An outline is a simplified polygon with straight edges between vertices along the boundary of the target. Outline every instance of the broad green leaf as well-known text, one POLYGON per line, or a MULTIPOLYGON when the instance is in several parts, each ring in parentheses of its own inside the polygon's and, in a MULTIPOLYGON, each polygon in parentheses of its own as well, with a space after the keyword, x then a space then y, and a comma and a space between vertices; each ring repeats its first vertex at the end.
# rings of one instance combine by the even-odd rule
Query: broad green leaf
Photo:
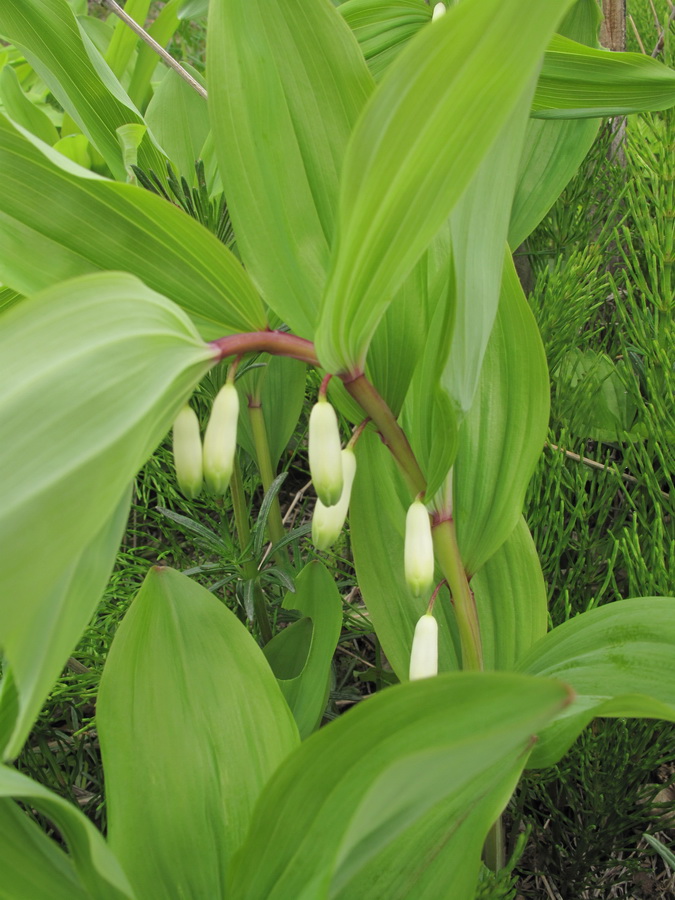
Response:
POLYGON ((4 313, 12 307, 23 300, 24 298, 21 294, 7 287, 0 287, 0 313, 4 313))
POLYGON ((317 347, 322 363, 330 372, 362 372, 368 347, 377 325, 398 288, 457 203, 536 72, 550 35, 569 3, 565 0, 549 0, 539 5, 537 17, 529 15, 525 0, 487 0, 481 3, 459 3, 437 21, 422 29, 395 61, 371 98, 350 140, 343 171, 338 234, 317 337, 317 347))
POLYGON ((422 0, 349 0, 338 7, 338 11, 353 31, 373 77, 378 81, 406 44, 422 27, 430 21, 432 12, 431 7, 422 0))
MULTIPOLYGON (((289 624, 276 634, 263 648, 264 656, 283 690, 283 682, 291 681, 299 676, 306 665, 312 638, 313 624, 311 617, 304 617, 289 624)), ((289 703, 292 712, 292 707, 289 703)))
MULTIPOLYGON (((530 119, 527 126, 511 214, 508 241, 513 251, 530 235, 556 201, 581 164, 591 147, 600 127, 600 120, 545 121, 530 119)), ((602 15, 596 0, 577 0, 561 23, 559 34, 590 46, 597 46, 597 35, 602 15)))
POLYGON ((28 294, 75 275, 108 269, 127 270, 184 308, 208 339, 228 333, 266 328, 266 319, 259 299, 241 264, 213 235, 172 204, 136 186, 104 179, 79 167, 42 145, 36 146, 27 135, 0 116, 0 170, 3 174, 3 189, 0 193, 0 278, 11 287, 28 294))
POLYGON ((518 180, 511 215, 508 238, 511 248, 515 250, 534 230, 551 208, 582 163, 593 143, 600 127, 600 121, 592 119, 582 120, 556 121, 529 119, 525 143, 519 167, 518 180))
POLYGON ((460 430, 460 444, 454 471, 454 512, 461 556, 469 578, 478 572, 514 529, 521 515, 526 489, 544 444, 549 414, 549 386, 546 359, 538 328, 524 295, 508 252, 505 260, 499 308, 485 357, 475 401, 460 430))
POLYGON ((39 599, 35 597, 27 614, 14 622, 14 628, 4 631, 1 643, 7 662, 3 679, 0 683, 0 753, 5 760, 17 757, 45 700, 64 667, 68 657, 95 611, 111 573, 127 522, 131 494, 126 490, 112 516, 54 580, 53 586, 39 599))
POLYGON ((322 0, 280 0, 273 4, 259 0, 212 0, 209 13, 208 62, 209 103, 222 179, 242 259, 266 302, 297 334, 312 338, 325 282, 336 219, 339 179, 348 138, 374 84, 351 32, 332 5, 322 0))
POLYGON ((675 72, 660 62, 644 54, 613 52, 583 45, 557 34, 551 41, 546 53, 533 104, 533 115, 542 118, 574 118, 614 116, 669 108, 675 104, 675 72))
MULTIPOLYGON (((43 813, 56 825, 68 846, 74 867, 85 892, 84 896, 103 900, 136 900, 136 896, 116 858, 111 852, 102 836, 82 812, 69 802, 12 768, 0 765, 0 804, 5 806, 8 797, 20 800, 43 813)), ((10 828, 10 834, 16 827, 13 814, 0 815, 0 826, 10 828)), ((46 858, 54 860, 55 854, 46 850, 43 840, 37 843, 38 852, 46 858)), ((0 844, 6 847, 11 839, 9 835, 0 832, 0 844)), ((73 900, 79 900, 78 889, 75 884, 72 894, 73 900)), ((62 873, 71 871, 69 865, 60 866, 62 873)), ((34 895, 24 900, 39 900, 39 895, 34 895)), ((11 895, 11 900, 21 900, 15 895, 11 895)), ((3 868, 3 883, 0 892, 4 886, 5 870, 3 868)))
POLYGON ((261 650, 239 620, 212 593, 174 570, 154 567, 149 574, 116 635, 106 665, 99 694, 97 719, 105 768, 110 845, 123 866, 139 897, 200 899, 225 896, 224 883, 231 856, 244 839, 258 794, 279 764, 299 744, 296 726, 261 650))
POLYGON ((312 621, 311 641, 302 671, 294 678, 281 682, 281 689, 293 713, 302 739, 308 737, 320 724, 328 699, 331 664, 342 626, 342 602, 333 577, 323 564, 316 560, 309 563, 295 579, 295 592, 286 592, 282 606, 286 609, 296 609, 312 621))
MULTIPOLYGON (((0 399, 0 432, 9 437, 0 448, 0 469, 7 474, 0 486, 0 568, 3 578, 3 599, 0 603, 0 633, 9 670, 28 681, 13 685, 21 704, 35 701, 32 691, 48 690, 47 674, 63 663, 78 638, 109 570, 115 533, 119 535, 122 500, 135 473, 169 429, 174 418, 213 361, 213 350, 202 343, 189 320, 180 309, 129 275, 101 274, 67 282, 19 304, 3 316, 0 332, 0 356, 13 378, 0 399), (69 629, 54 643, 54 656, 45 661, 45 672, 31 672, 26 655, 48 643, 48 627, 69 629), (85 567, 75 575, 74 566, 79 560, 85 567), (60 603, 62 612, 49 608, 50 603, 60 603), (87 584, 94 595, 85 598, 87 584)), ((7 701, 3 685, 3 716, 7 701)))
POLYGON ((258 405, 262 408, 272 468, 276 470, 280 459, 293 435, 304 405, 306 374, 306 365, 288 357, 264 357, 265 365, 259 368, 251 368, 238 379, 237 384, 241 397, 238 440, 252 458, 256 458, 254 439, 247 405, 258 405))
MULTIPOLYGON (((145 115, 148 125, 166 153, 175 169, 191 185, 196 184, 195 161, 199 159, 201 151, 210 129, 206 100, 202 97, 173 70, 169 70, 163 78, 147 108, 145 115)), ((191 74, 199 80, 198 74, 192 69, 191 74)))
MULTIPOLYGON (((430 811, 445 801, 446 826, 452 823, 456 832, 462 833, 462 823, 490 790, 496 794, 495 809, 485 809, 479 820, 471 819, 470 837, 465 831, 451 852, 447 844, 444 863, 448 877, 445 895, 456 900, 472 899, 475 884, 466 884, 466 867, 477 877, 482 842, 513 781, 513 768, 523 764, 533 735, 570 701, 563 684, 508 675, 454 673, 386 689, 307 739, 281 766, 263 792, 246 841, 236 859, 229 886, 231 895, 241 900, 303 898, 396 896, 360 890, 352 894, 346 889, 398 839, 417 828, 430 811)), ((427 860, 407 856, 407 868, 427 860)), ((450 844, 454 833, 446 828, 445 836, 450 844)))
POLYGON ((525 520, 521 517, 513 532, 471 581, 479 618, 483 653, 484 669, 508 670, 513 669, 533 643, 546 634, 548 621, 546 587, 538 555, 525 520))
MULTIPOLYGON (((0 34, 22 49, 28 61, 49 87, 56 98, 103 156, 114 177, 124 181, 127 177, 115 131, 120 125, 143 122, 117 80, 86 34, 80 27, 66 0, 21 0, 17 2, 0 4, 0 34)), ((139 158, 141 167, 159 169, 164 165, 161 153, 148 135, 143 142, 139 158)))
POLYGON ((28 130, 38 138, 50 145, 55 144, 59 139, 59 133, 49 117, 32 101, 27 96, 22 89, 14 69, 10 66, 5 66, 0 73, 0 96, 4 109, 8 116, 28 130))
POLYGON ((4 900, 86 900, 90 897, 83 888, 72 863, 66 855, 14 801, 3 798, 0 802, 0 869, 2 876, 0 887, 0 897, 4 900))
POLYGON ((639 598, 618 601, 579 615, 557 627, 533 646, 518 666, 520 671, 561 679, 570 684, 576 695, 573 703, 558 719, 542 732, 529 763, 531 767, 546 767, 558 761, 590 721, 597 716, 659 718, 675 722, 675 598, 639 598))
MULTIPOLYGON (((403 681, 407 680, 413 634, 418 619, 425 612, 428 598, 414 598, 406 585, 404 574, 404 533, 407 508, 410 501, 408 491, 389 452, 376 434, 366 430, 356 446, 357 470, 350 506, 350 530, 354 560, 359 585, 372 622, 386 656, 397 676, 403 681)), ((443 592, 435 608, 435 615, 439 622, 439 671, 458 669, 454 616, 447 601, 447 593, 443 592)))

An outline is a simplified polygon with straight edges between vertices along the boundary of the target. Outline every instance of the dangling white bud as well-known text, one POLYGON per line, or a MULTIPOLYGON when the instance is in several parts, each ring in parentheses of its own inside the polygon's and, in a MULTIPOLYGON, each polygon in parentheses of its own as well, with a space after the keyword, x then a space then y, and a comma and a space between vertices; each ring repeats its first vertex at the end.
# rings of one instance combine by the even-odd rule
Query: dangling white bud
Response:
POLYGON ((433 583, 434 569, 434 560, 433 543, 429 515, 423 503, 419 500, 415 500, 409 508, 406 519, 404 555, 404 564, 405 576, 408 586, 415 596, 419 596, 427 591, 433 583))
POLYGON ((445 14, 446 10, 445 4, 441 2, 437 2, 434 7, 432 14, 432 22, 435 21, 443 15, 445 14))
POLYGON ((202 448, 199 422, 197 416, 190 406, 186 405, 179 413, 173 425, 173 453, 177 480, 182 493, 189 499, 194 499, 201 493, 203 479, 202 468, 202 448))
POLYGON ((438 624, 433 614, 426 613, 418 620, 414 634, 410 660, 409 677, 411 681, 434 676, 438 674, 438 624))
POLYGON ((226 383, 219 392, 214 401, 211 414, 204 437, 203 460, 204 477, 209 488, 215 495, 223 495, 228 489, 234 465, 239 404, 238 394, 234 384, 226 383))
POLYGON ((317 499, 312 520, 312 540, 317 550, 327 550, 338 538, 342 530, 348 511, 352 486, 356 471, 356 460, 354 452, 349 446, 341 451, 341 460, 343 479, 343 489, 338 503, 329 507, 325 506, 320 499, 317 499))
POLYGON ((331 404, 321 396, 311 411, 309 423, 309 463, 312 480, 318 497, 326 507, 331 507, 338 503, 343 489, 343 483, 340 436, 336 413, 331 404))

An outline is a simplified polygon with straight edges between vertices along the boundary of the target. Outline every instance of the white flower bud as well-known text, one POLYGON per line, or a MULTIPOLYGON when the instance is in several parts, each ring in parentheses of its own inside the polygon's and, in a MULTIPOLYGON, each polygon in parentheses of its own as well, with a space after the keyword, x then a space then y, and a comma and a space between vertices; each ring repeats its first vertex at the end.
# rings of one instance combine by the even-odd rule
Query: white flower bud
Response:
POLYGON ((332 405, 324 398, 320 398, 311 411, 309 423, 309 460, 310 472, 317 495, 325 507, 331 507, 338 503, 343 487, 340 434, 337 417, 332 405))
POLYGON ((433 582, 434 570, 434 560, 433 543, 429 515, 423 503, 416 499, 409 508, 406 519, 404 559, 405 578, 410 589, 416 597, 428 591, 433 582))
POLYGON ((438 627, 436 619, 432 614, 426 613, 421 617, 417 623, 414 634, 410 660, 409 677, 411 681, 434 676, 438 674, 438 627))
POLYGON ((341 460, 343 479, 343 489, 338 503, 330 507, 325 506, 319 498, 317 500, 312 520, 312 540, 317 550, 327 550, 338 538, 344 525, 348 510, 352 486, 356 471, 356 459, 352 448, 346 447, 341 453, 341 460))
POLYGON ((173 425, 173 453, 177 480, 182 493, 189 499, 194 499, 201 493, 203 479, 202 470, 202 448, 199 422, 197 416, 190 406, 186 405, 179 413, 173 425))
POLYGON ((446 10, 444 3, 439 2, 434 5, 432 16, 432 22, 435 21, 443 15, 445 14, 446 10))
POLYGON ((215 495, 223 495, 228 489, 234 465, 238 416, 239 412, 239 400, 236 388, 233 384, 227 383, 220 390, 214 401, 211 414, 204 437, 203 458, 204 477, 209 488, 215 495))

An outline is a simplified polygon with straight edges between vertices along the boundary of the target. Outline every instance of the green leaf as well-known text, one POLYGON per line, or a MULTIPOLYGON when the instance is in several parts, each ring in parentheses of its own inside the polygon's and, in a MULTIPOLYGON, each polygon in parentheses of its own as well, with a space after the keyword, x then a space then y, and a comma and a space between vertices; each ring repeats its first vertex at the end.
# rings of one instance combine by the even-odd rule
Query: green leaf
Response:
POLYGON ((287 592, 282 603, 283 608, 298 610, 312 621, 311 643, 301 672, 295 677, 281 682, 281 689, 293 713, 302 739, 308 737, 320 724, 328 700, 331 664, 342 626, 342 601, 333 577, 322 563, 316 560, 308 563, 295 580, 295 592, 287 592))
MULTIPOLYGON (((350 506, 350 531, 357 578, 369 615, 387 658, 400 680, 407 681, 413 634, 418 619, 426 610, 427 601, 422 598, 414 598, 407 587, 404 575, 404 534, 409 495, 391 455, 376 434, 366 430, 356 445, 357 471, 350 506)), ((458 669, 454 616, 448 604, 439 602, 434 611, 439 624, 439 671, 458 669)))
POLYGON ((659 718, 675 722, 675 598, 640 598, 618 601, 579 615, 557 627, 533 646, 518 666, 520 671, 562 679, 570 685, 576 694, 574 701, 564 714, 542 732, 529 763, 531 767, 545 767, 556 763, 590 721, 597 716, 659 718))
MULTIPOLYGON (((0 354, 13 380, 0 399, 0 432, 11 437, 0 446, 0 469, 9 475, 0 484, 0 570, 3 576, 3 599, 0 603, 0 632, 10 673, 16 668, 18 699, 24 715, 47 689, 78 638, 104 584, 112 561, 114 538, 123 526, 124 511, 120 505, 134 475, 168 430, 178 411, 213 361, 213 350, 201 342, 189 320, 177 307, 130 276, 101 274, 71 281, 24 301, 3 316, 0 332, 0 354), (50 627, 61 631, 39 669, 32 670, 30 658, 35 650, 49 646, 50 627), (41 564, 34 564, 37 547, 41 564)), ((7 737, 8 722, 4 722, 0 731, 7 737)), ((7 701, 3 684, 3 716, 7 701)))
MULTIPOLYGON (((136 62, 129 85, 128 93, 131 100, 139 110, 144 110, 147 105, 151 92, 151 80, 158 64, 158 59, 156 50, 143 42, 138 49, 136 62)), ((170 41, 179 24, 178 10, 182 0, 168 0, 148 28, 148 33, 164 48, 170 41)))
POLYGON ((529 16, 526 0, 487 0, 481 3, 459 3, 438 20, 421 30, 390 68, 363 113, 351 139, 345 160, 340 200, 339 231, 317 336, 317 348, 323 365, 331 372, 361 372, 374 330, 398 288, 449 215, 516 106, 537 69, 547 41, 568 3, 564 0, 541 3, 537 16, 529 16))
MULTIPOLYGON (((262 794, 246 841, 236 859, 229 886, 231 895, 243 900, 300 898, 412 896, 364 887, 358 879, 370 863, 377 863, 399 837, 406 876, 428 861, 414 844, 406 850, 404 841, 435 807, 445 803, 444 865, 447 878, 444 896, 459 900, 472 900, 479 866, 482 841, 514 782, 513 769, 524 762, 533 735, 570 701, 565 688, 557 683, 508 675, 455 673, 386 689, 307 739, 280 767, 262 794), (489 792, 494 800, 477 819, 470 814, 489 792), (359 890, 349 890, 356 880, 359 890)), ((411 895, 426 900, 428 892, 411 895)))
POLYGON ((2 798, 0 802, 0 869, 3 874, 3 882, 0 888, 0 896, 13 900, 86 900, 90 897, 83 888, 72 863, 66 855, 14 801, 2 798))
POLYGON ((354 33, 371 73, 376 80, 380 80, 389 66, 408 42, 431 18, 431 7, 422 0, 349 0, 339 5, 338 10, 354 33))
POLYGON ((537 551, 525 520, 521 517, 513 532, 471 581, 479 618, 485 670, 512 670, 533 643, 546 634, 548 622, 546 587, 537 551))
POLYGON ((660 62, 644 54, 615 52, 590 47, 556 34, 548 46, 533 103, 533 114, 540 118, 574 118, 614 116, 669 108, 675 104, 675 72, 660 62))
MULTIPOLYGON (((46 697, 59 676, 80 635, 93 615, 110 576, 127 522, 131 493, 126 490, 113 515, 55 579, 52 588, 39 599, 35 596, 30 612, 14 623, 14 628, 4 632, 3 651, 8 661, 4 677, 11 680, 0 682, 0 751, 4 760, 16 757, 25 741, 46 697)), ((0 621, 6 616, 0 611, 0 621)))
MULTIPOLYGON (((283 682, 296 679, 301 673, 306 665, 312 638, 313 624, 311 617, 304 617, 289 624, 274 636, 263 648, 263 652, 274 674, 283 690, 283 682)), ((292 707, 289 703, 292 712, 292 707)))
POLYGON ((14 70, 11 66, 5 66, 0 73, 0 97, 5 111, 13 120, 24 127, 41 140, 50 145, 55 144, 59 139, 59 133, 49 117, 34 103, 24 93, 14 70))
POLYGON ((237 381, 237 387, 243 395, 238 426, 238 442, 254 460, 256 455, 251 423, 246 406, 258 404, 262 409, 272 467, 275 471, 281 457, 293 435, 301 414, 304 403, 306 376, 306 366, 298 361, 286 357, 273 356, 265 358, 264 366, 247 370, 237 381), (243 402, 245 396, 247 403, 243 402))
MULTIPOLYGON (((133 52, 138 42, 138 37, 125 22, 115 17, 113 34, 105 56, 106 61, 116 76, 121 79, 124 74, 133 52)), ((150 6, 151 0, 127 0, 124 10, 130 17, 140 25, 144 26, 150 6)))
POLYGON ((258 794, 277 766, 299 744, 296 726, 261 650, 237 618, 207 590, 174 570, 155 567, 150 571, 113 641, 101 684, 97 716, 106 776, 110 843, 140 897, 165 898, 214 898, 224 896, 224 881, 232 854, 244 839, 258 794))
POLYGON ((155 195, 136 186, 109 181, 80 168, 47 148, 35 146, 27 135, 0 116, 0 169, 3 173, 3 190, 0 194, 0 277, 11 287, 29 294, 72 276, 107 269, 126 270, 138 276, 151 287, 183 306, 208 338, 267 327, 260 300, 240 263, 216 238, 179 209, 155 195))
MULTIPOLYGON (((0 765, 0 798, 16 798, 39 810, 57 826, 69 848, 73 864, 87 897, 94 897, 98 900, 135 900, 136 896, 118 862, 109 849, 102 836, 82 812, 73 805, 14 769, 0 765)), ((43 840, 37 840, 34 830, 30 839, 39 853, 61 871, 60 880, 73 870, 58 855, 58 851, 47 850, 43 840)), ((0 816, 0 823, 4 832, 0 834, 0 845, 7 847, 10 840, 16 839, 16 817, 9 812, 0 816), (4 833, 5 827, 10 831, 8 835, 4 833)), ((79 897, 75 885, 71 896, 75 899, 79 897)), ((38 900, 38 896, 31 895, 24 900, 38 900)), ((6 799, 1 799, 0 803, 6 811, 6 799)), ((20 900, 19 896, 11 894, 12 900, 20 900)), ((3 888, 7 885, 3 879, 3 888)))
POLYGON ((499 308, 485 357, 475 402, 462 426, 454 476, 454 511, 461 557, 469 577, 478 572, 514 529, 521 515, 526 489, 544 444, 549 414, 549 384, 545 353, 536 323, 524 295, 511 258, 506 254, 499 308))
MULTIPOLYGON (((195 163, 200 157, 201 151, 210 129, 206 100, 201 96, 173 70, 168 70, 155 92, 146 110, 145 117, 148 125, 180 175, 186 178, 189 185, 196 185, 195 163)), ((191 70, 191 74, 199 81, 200 77, 196 71, 191 70)))
POLYGON ((266 302, 299 335, 312 338, 325 282, 336 219, 339 178, 348 138, 374 84, 353 36, 332 5, 321 0, 279 0, 273 4, 259 0, 212 0, 209 13, 208 62, 209 103, 222 179, 242 259, 266 302))
MULTIPOLYGON (((55 97, 105 159, 115 178, 124 181, 127 176, 115 131, 120 125, 144 122, 117 80, 78 22, 66 0, 21 0, 21 3, 0 3, 0 33, 23 50, 27 60, 49 87, 55 97)), ((160 170, 163 166, 161 153, 149 135, 144 139, 139 156, 139 165, 160 170)))

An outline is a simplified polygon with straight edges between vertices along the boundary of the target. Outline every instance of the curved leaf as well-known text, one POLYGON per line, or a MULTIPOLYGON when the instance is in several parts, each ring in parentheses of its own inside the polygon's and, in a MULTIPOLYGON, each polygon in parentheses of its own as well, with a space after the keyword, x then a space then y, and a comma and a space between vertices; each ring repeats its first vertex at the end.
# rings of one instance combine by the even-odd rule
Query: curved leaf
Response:
POLYGON ((140 898, 224 897, 224 879, 232 855, 244 838, 258 794, 277 766, 299 744, 296 726, 261 650, 239 620, 212 593, 174 570, 154 567, 148 575, 116 635, 107 660, 99 694, 97 719, 106 774, 110 843, 140 898))
POLYGON ((9 286, 28 294, 73 276, 106 269, 129 271, 188 311, 207 338, 215 338, 230 333, 267 327, 261 303, 241 264, 213 235, 176 207, 153 194, 130 184, 122 184, 95 176, 42 145, 36 146, 27 136, 0 115, 0 169, 3 173, 3 189, 0 193, 0 276, 9 286))
POLYGON ((675 72, 660 62, 644 54, 616 52, 589 47, 560 35, 555 35, 549 44, 535 94, 532 114, 540 118, 574 118, 614 116, 669 108, 675 104, 675 72))
POLYGON ((368 347, 377 325, 396 291, 447 218, 534 76, 550 35, 569 2, 550 0, 539 5, 537 17, 529 15, 526 0, 487 0, 481 3, 461 3, 449 9, 446 15, 420 31, 389 69, 363 113, 353 133, 345 159, 340 200, 339 229, 317 337, 317 349, 323 365, 331 372, 362 372, 368 347))
POLYGON ((59 134, 56 128, 45 112, 36 104, 29 99, 23 91, 14 69, 10 65, 5 65, 0 73, 0 98, 7 114, 16 122, 24 127, 41 140, 50 145, 55 144, 59 139, 59 134))
POLYGON ((411 38, 431 19, 431 7, 422 0, 348 0, 338 6, 338 11, 353 31, 372 75, 377 81, 383 76, 386 70, 411 38))
POLYGON ((374 84, 351 33, 332 5, 321 0, 279 0, 272 4, 259 0, 210 0, 208 64, 209 101, 221 175, 242 259, 268 305, 298 334, 312 338, 328 267, 336 216, 339 180, 347 139, 374 84))
POLYGON ((542 732, 528 766, 537 768, 555 764, 568 749, 586 725, 596 716, 660 718, 675 722, 675 598, 640 598, 618 601, 579 615, 557 627, 533 646, 517 667, 524 672, 563 679, 576 693, 575 700, 563 715, 542 732))
MULTIPOLYGON (((22 49, 31 65, 46 83, 59 102, 102 155, 116 179, 126 181, 127 173, 117 135, 118 127, 131 123, 143 124, 143 119, 128 98, 114 75, 80 26, 67 0, 21 0, 17 2, 0 4, 0 34, 22 49)), ((139 165, 144 168, 163 169, 163 156, 148 134, 143 140, 139 152, 139 165)))
POLYGON ((538 555, 525 520, 521 517, 513 532, 470 582, 474 594, 480 626, 484 669, 512 670, 534 642, 546 634, 548 623, 546 587, 538 555))
MULTIPOLYGON (((69 802, 12 768, 0 765, 0 798, 13 798, 23 801, 45 814, 58 828, 68 845, 74 866, 88 897, 94 897, 98 900, 136 900, 136 896, 118 862, 111 852, 102 836, 82 812, 69 802)), ((10 815, 0 817, 0 824, 13 830, 16 826, 13 821, 14 816, 10 815)), ((2 834, 0 843, 5 845, 9 838, 2 834)), ((77 898, 76 888, 73 888, 73 899, 77 898)), ((43 853, 48 853, 53 858, 55 854, 43 849, 43 853)))
MULTIPOLYGON (((570 701, 564 685, 510 675, 454 673, 391 688, 379 693, 315 734, 284 762, 265 789, 255 813, 248 837, 234 863, 229 891, 240 900, 302 898, 393 896, 361 889, 352 894, 347 888, 398 839, 415 829, 438 804, 445 803, 444 862, 447 881, 444 895, 459 900, 473 899, 482 842, 514 781, 514 768, 523 765, 533 735, 570 701), (489 792, 493 797, 491 809, 483 805, 479 818, 471 814, 489 792)), ((428 854, 420 860, 414 842, 404 853, 405 869, 414 869, 430 862, 428 854)))
MULTIPOLYGON (((120 504, 134 475, 168 430, 177 413, 213 361, 213 350, 202 343, 184 313, 129 275, 94 275, 68 282, 25 301, 2 316, 0 355, 13 378, 0 399, 0 432, 11 437, 0 446, 0 469, 9 475, 0 484, 0 565, 4 595, 0 605, 0 631, 9 668, 24 673, 27 693, 44 691, 45 679, 74 644, 101 589, 124 514, 120 504), (31 672, 26 657, 47 639, 49 626, 69 629, 59 636, 41 674, 31 672), (49 603, 60 602, 63 611, 57 623, 49 603), (86 567, 76 574, 74 568, 78 561, 86 567), (36 546, 41 564, 35 565, 36 546), (87 586, 95 595, 85 597, 87 586)), ((24 685, 13 685, 23 703, 24 685)), ((3 683, 3 711, 6 700, 3 683)))
POLYGON ((469 577, 478 572, 514 529, 521 515, 526 489, 544 444, 549 414, 549 385, 546 358, 538 329, 522 290, 509 253, 505 261, 499 309, 484 361, 476 399, 460 431, 460 444, 454 471, 454 512, 461 555, 469 577))

